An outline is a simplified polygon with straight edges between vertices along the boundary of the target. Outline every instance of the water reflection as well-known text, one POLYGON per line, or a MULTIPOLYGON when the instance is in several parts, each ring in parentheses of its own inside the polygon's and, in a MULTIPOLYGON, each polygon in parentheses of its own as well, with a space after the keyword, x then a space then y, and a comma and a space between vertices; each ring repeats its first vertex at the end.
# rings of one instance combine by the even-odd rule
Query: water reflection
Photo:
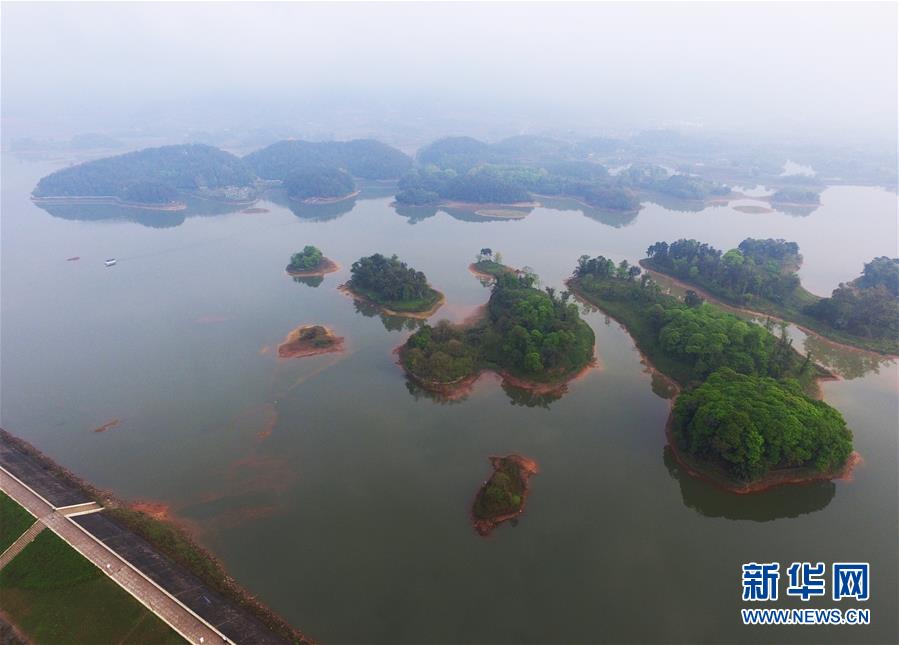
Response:
POLYGON ((365 317, 370 318, 378 317, 387 331, 414 331, 426 323, 425 320, 385 314, 380 307, 372 303, 354 298, 353 303, 355 311, 365 317))
POLYGON ((671 477, 679 482, 684 505, 707 517, 719 517, 734 520, 748 520, 758 522, 766 522, 784 518, 792 518, 819 511, 825 508, 835 496, 836 486, 833 481, 817 481, 799 485, 782 486, 758 493, 738 494, 723 490, 700 478, 695 477, 684 471, 679 464, 670 447, 666 445, 663 454, 663 461, 671 477))
POLYGON ((171 228, 183 224, 188 217, 199 217, 223 215, 239 212, 247 207, 247 203, 235 203, 188 197, 183 199, 188 208, 178 211, 155 210, 131 207, 110 203, 35 203, 35 205, 54 217, 67 220, 90 221, 120 220, 133 222, 151 228, 171 228))
POLYGON ((316 275, 314 276, 291 276, 294 282, 299 283, 306 285, 310 287, 316 288, 322 284, 324 280, 324 276, 320 275, 316 275))
MULTIPOLYGON (((501 380, 500 387, 509 399, 511 405, 524 407, 549 409, 551 404, 561 399, 568 391, 567 385, 563 385, 557 389, 549 392, 532 390, 515 386, 505 380, 501 380)), ((480 380, 484 378, 490 378, 490 374, 485 374, 480 377, 464 384, 456 389, 446 392, 438 392, 427 389, 407 375, 406 380, 406 388, 416 401, 424 399, 442 405, 457 404, 467 400, 480 380)))
POLYGON ((803 345, 805 353, 811 356, 815 362, 819 363, 835 373, 843 379, 850 380, 872 373, 879 374, 881 367, 896 367, 896 359, 888 356, 835 344, 815 335, 806 335, 803 345))
POLYGON ((394 208, 397 214, 403 217, 407 218, 409 224, 414 225, 424 220, 435 216, 438 211, 438 207, 428 206, 414 206, 394 204, 394 208))
POLYGON ((614 211, 594 208, 572 199, 561 198, 541 197, 541 202, 544 208, 560 211, 579 211, 587 218, 614 228, 621 228, 632 224, 636 219, 639 213, 639 209, 632 211, 614 211))

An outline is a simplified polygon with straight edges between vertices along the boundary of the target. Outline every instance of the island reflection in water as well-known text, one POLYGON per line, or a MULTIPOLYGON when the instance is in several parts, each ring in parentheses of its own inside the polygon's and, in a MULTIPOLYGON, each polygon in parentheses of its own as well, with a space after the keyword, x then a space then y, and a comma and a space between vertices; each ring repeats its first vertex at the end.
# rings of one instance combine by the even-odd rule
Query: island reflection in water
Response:
POLYGON ((739 494, 724 490, 688 473, 680 466, 670 446, 666 445, 663 450, 663 462, 671 477, 678 481, 684 505, 707 517, 718 517, 733 520, 748 520, 756 522, 766 522, 786 518, 792 518, 822 510, 835 498, 836 484, 831 481, 816 481, 798 485, 794 484, 776 487, 757 493, 739 494))

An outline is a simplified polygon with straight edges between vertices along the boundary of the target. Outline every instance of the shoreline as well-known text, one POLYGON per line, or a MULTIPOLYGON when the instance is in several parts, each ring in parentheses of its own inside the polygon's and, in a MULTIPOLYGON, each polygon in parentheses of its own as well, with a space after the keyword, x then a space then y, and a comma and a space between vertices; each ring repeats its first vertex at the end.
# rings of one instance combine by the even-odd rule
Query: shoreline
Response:
POLYGON ((343 196, 335 197, 319 197, 299 198, 288 196, 289 200, 306 205, 324 205, 337 203, 357 197, 361 192, 361 190, 356 190, 356 191, 343 196))
POLYGON ((342 268, 340 264, 324 256, 318 267, 314 269, 303 271, 299 271, 291 270, 291 266, 289 263, 285 269, 287 274, 293 277, 312 277, 321 276, 338 271, 342 268))
MULTIPOLYGON (((495 280, 496 276, 492 274, 479 271, 476 267, 477 263, 471 263, 468 267, 469 272, 476 276, 478 279, 495 280)), ((505 269, 504 273, 518 274, 521 272, 517 269, 514 269, 505 265, 501 265, 506 268, 505 269)))
POLYGON ((482 537, 488 537, 499 524, 516 518, 524 513, 530 490, 529 480, 531 476, 539 474, 539 468, 536 461, 516 454, 511 454, 504 457, 492 456, 488 457, 494 472, 479 488, 472 503, 471 520, 476 532, 482 537), (502 464, 506 460, 512 461, 519 467, 520 479, 523 489, 520 505, 517 511, 503 514, 488 518, 478 518, 474 513, 474 507, 484 488, 498 471, 502 464))
POLYGON ((344 351, 344 337, 336 336, 331 328, 324 325, 306 324, 297 327, 291 331, 277 349, 278 359, 290 359, 307 357, 330 353, 336 353, 344 351), (322 347, 317 347, 301 339, 302 332, 317 326, 325 328, 327 338, 332 341, 329 345, 322 347))
POLYGON ((85 495, 104 508, 103 513, 149 544, 164 557, 237 605, 277 634, 299 643, 314 643, 310 639, 260 600, 231 576, 221 560, 196 540, 187 523, 169 518, 163 519, 140 510, 148 504, 146 500, 127 502, 111 491, 96 487, 53 460, 27 441, 0 428, 0 437, 39 463, 51 473, 83 491, 85 495), (182 549, 165 548, 156 537, 160 529, 174 534, 181 543, 182 549), (201 560, 209 566, 192 566, 186 561, 192 558, 201 560), (151 533, 146 530, 147 523, 160 527, 151 533))
POLYGON ((32 196, 31 201, 38 205, 51 205, 55 204, 64 205, 113 205, 128 208, 165 212, 176 212, 186 210, 188 205, 184 202, 171 202, 163 204, 157 204, 125 201, 115 196, 77 196, 55 197, 36 197, 32 196))
POLYGON ((761 318, 769 318, 776 321, 793 325, 808 335, 843 349, 859 352, 866 352, 870 354, 893 359, 899 359, 899 354, 876 350, 834 339, 818 331, 799 323, 782 317, 776 314, 756 311, 747 307, 730 304, 699 286, 693 285, 678 278, 644 265, 645 259, 641 259, 638 263, 641 268, 652 276, 660 276, 681 288, 692 290, 707 300, 723 307, 761 318))
POLYGON ((442 307, 445 302, 445 295, 441 292, 429 286, 438 296, 437 300, 429 309, 422 311, 412 311, 406 312, 393 310, 388 307, 354 291, 348 286, 348 282, 338 286, 338 291, 352 298, 379 308, 385 314, 390 316, 410 318, 422 320, 428 319, 442 307))
MULTIPOLYGON (((857 451, 853 451, 847 461, 838 471, 819 473, 807 469, 800 474, 801 469, 791 469, 792 475, 771 474, 752 482, 741 483, 717 475, 711 468, 700 464, 682 453, 672 432, 673 414, 675 404, 684 388, 674 379, 660 370, 640 347, 624 323, 592 301, 569 279, 565 283, 576 298, 594 307, 617 322, 631 338, 642 362, 650 372, 661 376, 671 385, 674 395, 668 399, 669 413, 665 426, 665 434, 666 442, 678 462, 690 476, 705 480, 722 489, 735 494, 749 494, 764 491, 777 486, 806 483, 823 480, 837 480, 850 481, 853 469, 863 461, 861 456, 857 451)), ((823 400, 823 393, 820 387, 820 381, 839 380, 832 373, 830 376, 822 375, 815 377, 814 382, 818 400, 823 400)))

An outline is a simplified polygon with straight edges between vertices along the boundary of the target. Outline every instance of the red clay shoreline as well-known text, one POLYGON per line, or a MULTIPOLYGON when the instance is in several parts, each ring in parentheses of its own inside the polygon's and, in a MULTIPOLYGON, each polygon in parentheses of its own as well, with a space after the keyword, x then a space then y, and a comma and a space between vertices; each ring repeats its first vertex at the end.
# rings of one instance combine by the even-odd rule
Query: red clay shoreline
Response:
POLYGON ((433 315, 445 302, 445 295, 441 292, 428 285, 432 290, 438 294, 438 300, 427 310, 419 312, 406 312, 393 310, 386 306, 376 302, 352 290, 348 282, 338 286, 338 291, 352 298, 379 308, 385 314, 391 316, 402 317, 425 320, 433 315))
MULTIPOLYGON (((861 455, 854 451, 839 470, 825 473, 812 472, 807 469, 792 469, 774 472, 758 480, 744 483, 724 478, 701 466, 682 453, 672 433, 673 412, 676 401, 683 389, 679 383, 656 367, 631 336, 635 347, 647 369, 665 379, 672 387, 675 394, 669 400, 669 414, 665 427, 666 441, 679 465, 691 476, 705 480, 723 490, 737 494, 749 494, 763 491, 783 485, 808 483, 824 480, 836 480, 851 481, 853 469, 864 462, 861 455)), ((630 335, 625 324, 593 302, 568 279, 565 283, 575 297, 600 310, 606 315, 615 320, 630 335)), ((835 375, 820 376, 815 379, 816 386, 820 381, 837 380, 835 375)), ((823 399, 820 387, 817 387, 819 398, 823 399)))
POLYGON ((326 257, 323 257, 318 267, 308 270, 299 271, 291 269, 292 265, 288 264, 285 269, 288 274, 293 277, 312 277, 321 276, 338 271, 341 267, 340 264, 326 257))
POLYGON ((480 536, 485 537, 489 536, 500 523, 517 518, 524 512, 530 491, 529 480, 531 476, 539 473, 539 468, 536 461, 516 454, 511 454, 504 457, 493 456, 489 457, 493 471, 490 478, 485 481, 478 490, 472 503, 472 510, 471 515, 472 525, 480 536), (499 471, 506 460, 513 461, 519 467, 520 479, 523 489, 520 505, 517 511, 488 518, 477 518, 474 513, 474 507, 483 489, 489 482, 494 474, 499 471))
POLYGON ((278 347, 277 352, 279 358, 285 359, 300 358, 329 353, 341 352, 344 348, 344 337, 336 336, 331 328, 321 325, 307 324, 299 326, 290 332, 286 338, 278 347), (307 341, 301 338, 303 332, 314 327, 323 327, 326 332, 326 337, 333 342, 323 347, 315 346, 314 341, 307 341))

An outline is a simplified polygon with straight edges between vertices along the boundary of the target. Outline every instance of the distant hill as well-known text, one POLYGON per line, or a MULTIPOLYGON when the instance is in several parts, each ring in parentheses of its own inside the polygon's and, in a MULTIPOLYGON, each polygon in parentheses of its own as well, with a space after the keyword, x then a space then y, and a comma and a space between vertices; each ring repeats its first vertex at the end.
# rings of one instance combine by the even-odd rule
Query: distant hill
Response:
POLYGON ((32 194, 38 198, 61 197, 112 197, 127 201, 140 201, 148 203, 162 203, 170 201, 181 191, 226 199, 245 199, 255 194, 253 187, 255 177, 253 171, 238 157, 213 147, 199 144, 185 144, 146 149, 75 165, 53 173, 41 179, 32 194))
POLYGON ((313 142, 298 140, 288 140, 277 142, 243 157, 247 164, 263 179, 284 180, 295 171, 310 167, 330 167, 344 170, 356 177, 373 180, 398 178, 408 171, 412 163, 411 158, 399 150, 376 140, 358 139, 344 142, 313 142))
POLYGON ((331 199, 344 197, 353 194, 355 190, 355 183, 351 175, 344 171, 335 168, 321 167, 308 167, 293 172, 285 179, 284 183, 288 196, 295 199, 313 199, 318 198, 331 199))

